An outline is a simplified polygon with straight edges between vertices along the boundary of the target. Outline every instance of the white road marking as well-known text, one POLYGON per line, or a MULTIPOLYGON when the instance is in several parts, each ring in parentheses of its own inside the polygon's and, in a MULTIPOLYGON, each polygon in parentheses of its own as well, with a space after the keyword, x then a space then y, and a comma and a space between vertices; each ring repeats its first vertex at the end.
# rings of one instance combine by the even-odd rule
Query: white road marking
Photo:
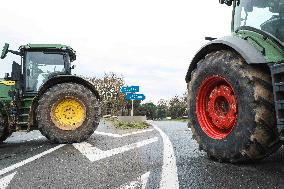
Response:
POLYGON ((60 144, 62 145, 59 145, 55 147, 41 153, 29 158, 17 163, 10 166, 1 170, 0 171, 0 176, 4 174, 14 170, 24 165, 40 158, 43 156, 44 156, 66 145, 64 144, 60 144))
POLYGON ((95 134, 107 136, 118 138, 122 137, 122 136, 118 134, 108 133, 96 131, 93 133, 95 134))
POLYGON ((42 136, 40 132, 38 131, 31 131, 29 132, 14 132, 11 137, 8 138, 3 142, 8 143, 14 143, 27 142, 37 140, 44 138, 46 137, 42 136))
POLYGON ((120 138, 133 135, 139 134, 147 132, 150 132, 154 130, 155 129, 146 129, 144 130, 139 131, 123 134, 118 134, 108 133, 97 131, 94 132, 94 134, 102 135, 118 138, 120 138))
POLYGON ((38 140, 46 137, 42 136, 39 136, 39 137, 27 140, 26 139, 27 142, 35 140, 38 140))
POLYGON ((98 149, 100 148, 95 147, 90 144, 86 142, 78 143, 74 143, 73 146, 78 150, 92 162, 96 161, 122 153, 126 152, 127 151, 147 145, 158 141, 158 137, 154 137, 154 138, 149 139, 139 142, 127 145, 109 150, 105 151, 98 149))
POLYGON ((118 188, 121 189, 134 189, 138 188, 145 189, 147 184, 150 173, 151 172, 148 172, 144 174, 140 177, 138 177, 136 181, 132 181, 129 183, 123 185, 118 188))
POLYGON ((150 177, 150 172, 148 172, 146 173, 141 176, 141 180, 142 184, 141 189, 145 189, 148 181, 149 175, 150 177))
POLYGON ((160 189, 177 189, 179 188, 179 184, 177 171, 176 160, 174 153, 173 147, 171 142, 168 136, 157 126, 152 123, 151 124, 160 134, 162 138, 163 142, 163 147, 164 145, 163 152, 163 162, 161 178, 160 183, 160 189))
POLYGON ((0 189, 6 189, 11 181, 13 179, 17 172, 13 172, 15 173, 12 173, 0 179, 0 189))
POLYGON ((141 134, 141 133, 150 132, 154 130, 155 129, 147 129, 139 131, 129 133, 123 134, 120 136, 124 137, 132 135, 141 134))

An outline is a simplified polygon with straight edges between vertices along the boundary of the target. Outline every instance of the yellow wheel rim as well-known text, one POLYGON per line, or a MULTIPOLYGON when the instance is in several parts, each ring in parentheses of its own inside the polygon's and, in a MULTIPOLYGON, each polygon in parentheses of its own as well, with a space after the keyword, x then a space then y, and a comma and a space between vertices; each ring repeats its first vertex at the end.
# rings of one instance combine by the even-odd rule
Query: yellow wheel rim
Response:
POLYGON ((71 97, 66 97, 62 99, 61 99, 52 107, 51 116, 53 123, 59 128, 63 130, 74 130, 81 126, 83 123, 86 117, 86 109, 83 103, 79 100, 75 98, 71 97))

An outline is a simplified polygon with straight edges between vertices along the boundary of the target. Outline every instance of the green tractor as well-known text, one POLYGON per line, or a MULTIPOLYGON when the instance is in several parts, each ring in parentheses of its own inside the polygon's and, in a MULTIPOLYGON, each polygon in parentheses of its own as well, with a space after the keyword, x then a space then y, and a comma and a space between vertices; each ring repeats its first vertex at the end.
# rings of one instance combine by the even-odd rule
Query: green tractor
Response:
POLYGON ((232 31, 232 35, 218 39, 210 37, 206 38, 211 41, 203 47, 194 57, 189 67, 186 77, 188 89, 189 125, 193 133, 193 137, 199 144, 200 149, 206 151, 208 156, 221 162, 239 162, 262 159, 276 151, 281 146, 284 139, 284 0, 220 0, 220 4, 226 4, 233 7, 232 31))
POLYGON ((1 59, 5 58, 8 52, 21 56, 21 64, 13 62, 11 76, 7 72, 4 79, 0 80, 0 143, 10 136, 13 131, 29 131, 37 129, 47 138, 51 141, 57 143, 67 143, 80 142, 86 140, 93 134, 99 123, 99 94, 92 84, 80 77, 71 75, 71 71, 75 67, 70 65, 76 58, 76 53, 71 47, 57 44, 30 44, 19 47, 19 51, 9 50, 9 44, 5 44, 2 52, 1 59))

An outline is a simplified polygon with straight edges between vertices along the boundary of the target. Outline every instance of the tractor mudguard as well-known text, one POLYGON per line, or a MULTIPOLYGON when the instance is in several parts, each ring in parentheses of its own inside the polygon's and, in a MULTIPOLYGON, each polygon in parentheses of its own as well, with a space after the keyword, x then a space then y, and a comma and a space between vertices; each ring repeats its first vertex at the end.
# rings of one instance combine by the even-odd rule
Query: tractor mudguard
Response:
POLYGON ((45 83, 42 85, 36 97, 34 98, 37 98, 41 96, 47 89, 54 85, 69 82, 71 82, 83 85, 84 86, 85 86, 93 92, 98 99, 100 99, 99 93, 98 92, 92 84, 84 79, 80 77, 72 75, 59 75, 51 78, 45 83))
POLYGON ((86 87, 95 94, 96 98, 100 101, 100 97, 98 92, 94 86, 91 83, 84 79, 80 77, 72 75, 59 75, 51 78, 45 83, 43 84, 39 90, 38 94, 34 97, 30 110, 29 117, 29 128, 35 125, 35 110, 38 104, 38 101, 43 94, 51 87, 57 84, 60 84, 70 82, 80 84, 86 87))
POLYGON ((240 54, 248 64, 266 64, 267 62, 261 52, 257 51, 255 47, 254 47, 249 43, 245 40, 237 37, 231 36, 227 36, 210 42, 201 48, 192 60, 186 75, 185 79, 187 83, 191 80, 191 72, 197 67, 197 63, 201 60, 208 54, 215 51, 224 50, 233 50, 240 54))

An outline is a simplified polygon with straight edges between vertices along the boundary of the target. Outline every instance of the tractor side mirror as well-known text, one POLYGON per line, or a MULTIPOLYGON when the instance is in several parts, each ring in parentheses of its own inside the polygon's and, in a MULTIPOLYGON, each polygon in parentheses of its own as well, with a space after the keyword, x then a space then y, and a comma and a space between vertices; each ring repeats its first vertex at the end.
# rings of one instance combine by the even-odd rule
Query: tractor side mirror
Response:
POLYGON ((7 55, 9 49, 9 45, 10 44, 6 43, 5 44, 2 51, 1 58, 2 59, 4 59, 7 55))

